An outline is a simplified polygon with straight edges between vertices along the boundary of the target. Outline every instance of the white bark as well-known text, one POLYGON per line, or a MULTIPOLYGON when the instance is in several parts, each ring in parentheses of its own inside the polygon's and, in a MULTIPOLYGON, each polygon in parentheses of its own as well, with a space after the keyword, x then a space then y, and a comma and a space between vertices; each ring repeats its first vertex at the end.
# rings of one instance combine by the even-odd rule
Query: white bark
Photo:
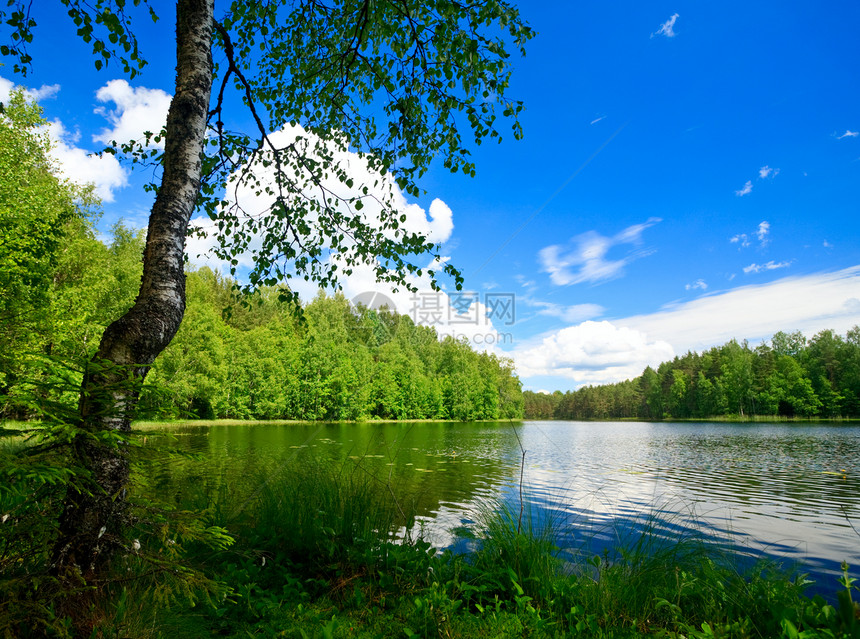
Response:
MULTIPOLYGON (((185 309, 184 243, 188 225, 200 189, 202 152, 205 139, 212 80, 211 50, 215 0, 177 0, 177 51, 176 88, 167 119, 162 182, 150 215, 140 291, 133 307, 122 317, 107 328, 82 387, 80 406, 82 425, 91 430, 129 430, 131 414, 137 402, 137 389, 157 355, 168 345, 179 328, 185 309)), ((58 573, 91 576, 109 554, 111 540, 117 539, 125 518, 125 492, 129 477, 128 461, 117 447, 99 445, 86 438, 76 444, 78 459, 92 474, 95 491, 90 495, 70 489, 60 521, 60 534, 54 551, 53 564, 58 573)))

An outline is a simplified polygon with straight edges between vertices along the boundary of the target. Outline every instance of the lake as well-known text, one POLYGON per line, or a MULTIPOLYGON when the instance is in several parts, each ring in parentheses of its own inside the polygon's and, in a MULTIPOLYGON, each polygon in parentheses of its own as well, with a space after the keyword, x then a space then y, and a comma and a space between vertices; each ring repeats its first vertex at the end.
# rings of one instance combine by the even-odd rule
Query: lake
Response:
POLYGON ((525 511, 537 520, 552 516, 560 532, 559 544, 568 554, 594 554, 635 539, 645 527, 664 540, 698 534, 714 547, 738 552, 749 558, 768 557, 811 574, 820 592, 833 592, 841 560, 860 570, 860 513, 860 425, 834 425, 524 421, 511 423, 449 423, 184 425, 165 430, 176 435, 176 447, 201 455, 197 460, 171 458, 144 472, 152 478, 150 488, 197 509, 217 498, 234 516, 247 506, 262 483, 308 458, 365 475, 415 510, 425 537, 439 548, 465 546, 453 531, 459 528, 474 528, 476 511, 504 501, 519 513, 521 484, 525 511))

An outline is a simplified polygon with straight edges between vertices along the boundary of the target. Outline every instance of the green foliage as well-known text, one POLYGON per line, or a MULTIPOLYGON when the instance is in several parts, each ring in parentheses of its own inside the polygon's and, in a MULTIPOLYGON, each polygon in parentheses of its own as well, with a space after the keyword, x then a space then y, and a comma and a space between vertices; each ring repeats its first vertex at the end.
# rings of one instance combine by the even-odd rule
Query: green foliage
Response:
MULTIPOLYGON (((13 514, 0 528, 4 564, 0 568, 0 628, 12 636, 32 636, 41 629, 54 636, 76 636, 61 604, 65 597, 83 607, 95 636, 140 637, 275 636, 562 637, 822 637, 848 639, 858 636, 856 582, 844 564, 835 601, 802 594, 809 583, 802 576, 791 578, 770 564, 740 571, 733 558, 707 547, 692 530, 675 539, 663 539, 647 528, 640 534, 619 537, 619 545, 600 556, 563 552, 554 544, 566 522, 559 518, 538 520, 533 512, 520 513, 493 504, 478 514, 478 527, 470 534, 472 549, 464 554, 439 553, 415 534, 406 500, 398 498, 398 487, 381 484, 362 472, 361 464, 338 467, 297 457, 278 472, 254 479, 260 489, 238 501, 229 486, 214 502, 201 501, 202 513, 179 513, 134 497, 136 519, 120 540, 125 544, 102 585, 72 593, 43 571, 33 570, 38 559, 19 549, 41 547, 26 536, 51 534, 44 497, 32 492, 18 501, 34 511, 28 520, 23 510, 9 511, 8 497, 1 496, 3 510, 13 514)), ((20 462, 24 442, 4 446, 3 469, 20 462)), ((155 465, 140 464, 137 494, 147 494, 155 465)), ((162 446, 143 459, 160 459, 162 446)), ((1 486, 36 486, 2 481, 1 486)))
MULTIPOLYGON (((125 9, 126 0, 95 0, 94 4, 77 0, 61 0, 77 29, 77 35, 85 42, 92 45, 96 69, 103 69, 112 58, 118 59, 125 72, 133 79, 146 62, 139 54, 137 41, 130 27, 130 18, 125 9)), ((12 29, 10 42, 0 46, 0 55, 12 57, 15 61, 13 69, 25 75, 32 64, 32 59, 27 50, 27 45, 32 42, 36 21, 31 16, 31 6, 19 0, 8 0, 6 7, 0 9, 0 20, 12 29)), ((135 7, 142 4, 148 8, 153 23, 158 18, 145 0, 131 0, 135 7)))
POLYGON ((460 530, 474 545, 466 554, 438 553, 426 543, 409 536, 395 540, 390 535, 404 519, 394 487, 372 486, 357 472, 317 465, 290 465, 283 474, 267 478, 266 486, 244 515, 228 517, 238 543, 228 552, 206 559, 207 570, 231 586, 231 595, 191 610, 174 609, 164 624, 186 622, 184 636, 207 636, 214 633, 231 636, 437 637, 512 636, 551 637, 826 637, 849 639, 856 636, 856 609, 851 594, 857 588, 845 565, 840 580, 842 591, 834 602, 802 594, 809 583, 803 576, 792 578, 771 564, 739 571, 733 558, 710 549, 691 530, 678 539, 663 539, 647 528, 640 534, 621 538, 619 546, 599 556, 563 553, 554 545, 564 521, 557 519, 539 521, 527 510, 523 515, 493 506, 478 514, 477 533, 460 530))
MULTIPOLYGON (((468 4, 437 0, 418 2, 315 2, 307 0, 279 0, 261 3, 236 0, 228 2, 214 24, 213 98, 199 204, 217 224, 215 231, 220 256, 236 267, 236 256, 250 249, 254 256, 248 289, 275 284, 295 275, 328 286, 360 264, 372 267, 378 279, 409 287, 408 274, 451 275, 459 288, 463 278, 450 264, 440 263, 439 272, 415 265, 415 256, 438 255, 438 246, 403 228, 404 217, 397 190, 416 196, 420 191, 417 182, 435 160, 454 173, 476 174, 468 147, 488 139, 501 139, 500 121, 509 120, 513 137, 521 138, 521 103, 507 96, 512 70, 510 50, 523 53, 534 32, 506 0, 468 4), (261 209, 248 212, 231 196, 246 188, 261 209), (346 151, 358 154, 366 171, 351 166, 346 151), (235 129, 238 122, 252 122, 248 129, 235 129), (252 247, 251 237, 264 238, 252 247)), ((147 0, 61 0, 79 38, 91 45, 97 70, 115 61, 132 79, 146 64, 133 28, 138 20, 158 20, 147 0)), ((14 59, 14 70, 25 74, 33 62, 27 51, 41 17, 27 1, 10 0, 0 14, 5 31, 0 54, 14 59)), ((107 151, 144 164, 161 162, 160 152, 145 145, 163 132, 147 132, 144 140, 115 140, 107 151)))
MULTIPOLYGON (((177 601, 190 602, 219 595, 221 587, 184 561, 188 547, 205 547, 209 552, 225 550, 234 541, 223 528, 206 523, 197 513, 184 512, 139 496, 129 500, 123 519, 99 531, 99 545, 115 549, 107 571, 97 579, 89 580, 79 571, 60 574, 51 563, 52 551, 58 538, 58 525, 69 494, 98 494, 101 488, 94 480, 88 458, 96 452, 113 455, 115 460, 135 464, 146 457, 170 458, 172 453, 160 446, 140 446, 140 438, 122 431, 93 429, 66 403, 46 400, 40 386, 35 386, 32 395, 21 394, 18 398, 40 417, 38 422, 11 439, 0 440, 0 601, 0 635, 18 637, 71 636, 97 636, 111 627, 119 629, 177 601), (147 610, 128 600, 129 588, 146 597, 147 610)), ((82 372, 69 366, 66 381, 73 389, 57 389, 57 395, 71 394, 79 385, 82 372)), ((86 365, 92 369, 100 365, 90 360, 86 365)))
POLYGON ((205 268, 188 273, 187 314, 179 333, 154 366, 149 378, 153 385, 142 394, 143 413, 154 417, 323 420, 410 419, 447 419, 468 420, 518 418, 522 415, 522 391, 511 361, 473 351, 466 342, 447 337, 440 341, 433 328, 415 325, 409 317, 351 305, 342 295, 319 296, 303 308, 304 323, 296 320, 294 304, 280 301, 277 290, 265 288, 252 295, 235 297, 232 283, 205 268))
MULTIPOLYGON (((0 395, 5 395, 17 379, 31 377, 28 359, 31 354, 43 350, 42 337, 49 322, 46 310, 53 278, 60 262, 66 226, 78 213, 75 203, 77 194, 74 189, 54 176, 52 164, 48 157, 49 143, 47 135, 37 130, 44 122, 38 107, 25 101, 23 92, 16 92, 0 114, 0 395)), ((6 408, 0 398, 0 412, 6 408)))
MULTIPOLYGON (((204 268, 187 273, 187 313, 177 336, 154 365, 142 394, 142 415, 163 418, 314 419, 338 420, 391 419, 484 419, 519 418, 523 412, 520 385, 510 361, 472 351, 466 343, 447 338, 440 342, 434 329, 416 325, 406 316, 353 306, 342 296, 319 296, 303 308, 304 322, 297 321, 295 304, 281 301, 278 288, 265 288, 255 294, 237 294, 233 281, 204 268)), ((91 219, 77 215, 44 231, 49 236, 37 241, 54 246, 53 260, 43 266, 38 295, 27 269, 10 269, 0 278, 9 291, 24 291, 17 297, 10 292, 0 303, 10 313, 0 318, 0 338, 8 346, 0 352, 2 379, 0 386, 0 410, 8 417, 31 417, 37 409, 22 398, 38 389, 42 402, 62 402, 69 408, 76 406, 80 371, 63 369, 61 361, 82 361, 92 356, 105 327, 132 304, 141 273, 142 234, 118 223, 107 246, 96 238, 91 219)))
POLYGON ((256 494, 249 514, 255 523, 252 535, 247 538, 257 551, 263 553, 276 563, 307 564, 312 571, 331 570, 349 559, 363 558, 369 550, 374 550, 399 528, 409 523, 385 490, 359 467, 327 468, 318 463, 308 463, 297 460, 283 468, 280 475, 261 478, 262 489, 256 494), (285 520, 290 522, 288 536, 282 533, 285 520))
MULTIPOLYGON (((216 67, 217 100, 202 203, 210 218, 218 220, 216 235, 226 260, 249 247, 253 232, 266 237, 255 253, 250 286, 272 284, 294 275, 329 285, 361 263, 372 267, 378 280, 409 286, 406 275, 425 271, 412 262, 412 256, 438 253, 438 247, 402 227, 403 215, 396 205, 395 187, 412 195, 420 193, 416 181, 436 159, 452 172, 475 173, 466 141, 501 138, 496 118, 511 118, 514 137, 522 136, 517 116, 523 105, 506 97, 511 71, 509 47, 523 53, 525 44, 534 34, 512 5, 501 0, 470 5, 443 0, 427 2, 336 2, 323 6, 313 2, 285 1, 266 3, 234 2, 216 29, 217 46, 223 49, 227 59, 216 67), (257 127, 252 133, 229 131, 226 104, 233 87, 254 110, 257 127), (248 217, 240 203, 224 199, 224 189, 243 184, 267 200, 268 215, 248 217), (349 166, 346 149, 358 153, 369 177, 349 166), (278 169, 274 184, 261 176, 264 166, 278 169), (336 262, 325 258, 338 253, 336 262)), ((440 268, 460 285, 460 274, 447 263, 440 268)), ((438 273, 427 271, 435 283, 438 273)))
POLYGON ((843 337, 825 329, 808 341, 800 332, 789 334, 778 332, 772 337, 771 346, 763 344, 754 349, 734 341, 701 354, 691 353, 662 364, 655 370, 648 366, 639 378, 614 384, 549 395, 527 391, 523 395, 527 419, 703 419, 722 416, 748 418, 758 415, 782 418, 860 418, 860 327, 854 327, 843 337))
POLYGON ((31 417, 39 407, 27 407, 22 397, 40 387, 42 403, 57 401, 77 402, 75 385, 68 380, 60 362, 83 361, 92 355, 105 326, 131 305, 139 282, 142 236, 119 223, 113 227, 113 240, 108 247, 96 238, 94 228, 97 203, 90 188, 73 185, 55 176, 56 168, 48 155, 51 143, 39 127, 44 124, 39 107, 26 101, 23 92, 16 92, 0 117, 0 417, 31 417))

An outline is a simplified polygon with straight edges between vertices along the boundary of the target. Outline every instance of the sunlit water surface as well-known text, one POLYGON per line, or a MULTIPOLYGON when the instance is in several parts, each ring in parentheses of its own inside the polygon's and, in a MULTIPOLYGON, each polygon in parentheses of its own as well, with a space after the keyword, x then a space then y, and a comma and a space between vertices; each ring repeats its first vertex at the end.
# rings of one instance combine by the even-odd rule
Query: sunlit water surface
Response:
POLYGON ((680 423, 580 422, 524 422, 512 423, 314 424, 193 425, 170 428, 180 449, 201 454, 199 461, 174 459, 146 472, 154 475, 153 488, 170 495, 227 500, 233 510, 245 508, 258 486, 306 457, 370 476, 416 509, 425 537, 439 547, 460 546, 453 530, 474 527, 477 511, 503 502, 519 514, 522 493, 523 511, 537 521, 552 516, 561 535, 557 543, 569 553, 594 554, 634 540, 645 529, 667 540, 696 535, 716 547, 741 553, 751 558, 767 557, 809 573, 823 592, 833 591, 842 560, 860 569, 860 505, 860 426, 680 423))

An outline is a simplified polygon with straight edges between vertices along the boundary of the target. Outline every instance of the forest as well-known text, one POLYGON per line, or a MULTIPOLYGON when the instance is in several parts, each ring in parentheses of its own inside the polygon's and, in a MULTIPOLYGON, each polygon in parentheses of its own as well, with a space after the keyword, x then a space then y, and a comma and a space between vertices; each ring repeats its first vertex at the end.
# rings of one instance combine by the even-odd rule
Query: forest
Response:
POLYGON ((800 332, 777 332, 769 342, 754 347, 734 340, 700 354, 691 352, 659 365, 656 370, 648 366, 638 378, 614 384, 586 387, 564 393, 557 391, 551 394, 526 391, 523 395, 526 419, 563 419, 567 420, 638 419, 648 420, 728 417, 775 416, 793 418, 860 418, 860 327, 855 326, 844 337, 831 330, 823 330, 809 339, 800 332))
MULTIPOLYGON (((700 354, 691 352, 621 383, 550 394, 522 391, 511 361, 471 350, 467 342, 439 338, 434 329, 392 312, 354 306, 341 295, 320 295, 302 308, 287 300, 276 287, 263 288, 254 294, 238 294, 234 281, 209 269, 187 267, 187 311, 178 335, 154 365, 141 394, 139 416, 153 419, 194 418, 338 420, 391 419, 674 419, 756 415, 813 418, 860 417, 860 327, 851 328, 844 337, 828 329, 808 339, 799 332, 775 334, 770 342, 756 347, 733 341, 700 354)), ((74 407, 84 364, 92 355, 105 326, 132 305, 140 281, 143 235, 119 222, 107 238, 97 235, 98 205, 90 190, 57 179, 49 160, 39 107, 19 95, 9 102, 0 132, 0 339, 0 418, 29 418, 53 402, 74 407)))
MULTIPOLYGON (((206 268, 187 267, 187 310, 178 335, 153 366, 140 395, 139 417, 154 419, 201 418, 328 420, 404 419, 443 419, 468 420, 522 417, 521 385, 509 360, 473 351, 467 342, 438 336, 434 328, 415 324, 410 317, 353 305, 341 295, 323 295, 302 306, 287 300, 278 288, 264 287, 254 294, 238 294, 235 281, 206 268)), ((105 327, 132 305, 140 283, 144 233, 119 222, 106 239, 97 234, 98 206, 90 191, 57 178, 45 151, 50 143, 41 131, 40 109, 19 94, 8 104, 0 133, 0 290, 0 419, 27 419, 55 404, 72 408, 76 405, 84 363, 93 355, 105 327)))
MULTIPOLYGON (((341 295, 322 294, 299 310, 292 302, 281 302, 276 288, 243 297, 236 295, 232 280, 206 268, 187 270, 187 314, 175 339, 155 363, 141 394, 139 416, 152 419, 199 418, 329 420, 406 419, 478 420, 522 417, 522 395, 511 361, 473 351, 467 342, 447 337, 440 341, 434 328, 415 324, 409 316, 353 305, 341 295)), ((105 325, 132 303, 140 276, 141 234, 121 224, 114 227, 111 240, 104 244, 96 236, 89 219, 77 217, 50 231, 60 234, 49 241, 56 247, 55 265, 47 271, 41 291, 32 290, 35 283, 4 281, 4 288, 16 286, 30 307, 15 313, 5 307, 0 328, 3 342, 0 390, 0 415, 20 419, 31 416, 33 399, 75 403, 80 377, 74 369, 90 356, 105 325)))

